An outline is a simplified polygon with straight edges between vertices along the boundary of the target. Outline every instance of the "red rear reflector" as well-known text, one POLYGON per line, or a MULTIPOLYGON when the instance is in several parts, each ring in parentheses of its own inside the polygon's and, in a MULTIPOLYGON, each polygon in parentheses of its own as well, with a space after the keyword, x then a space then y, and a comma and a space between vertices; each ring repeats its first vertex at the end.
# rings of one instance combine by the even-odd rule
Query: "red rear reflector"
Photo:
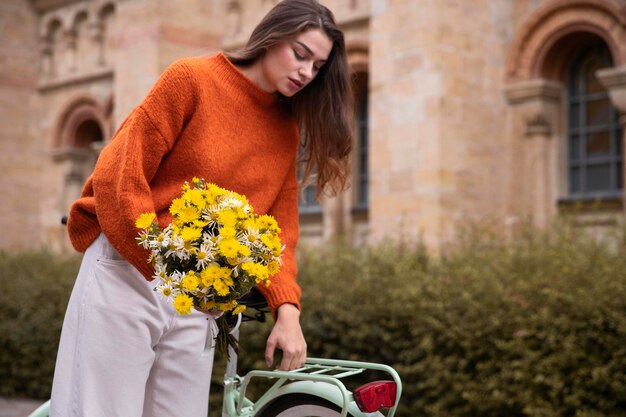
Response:
POLYGON ((384 407, 391 407, 395 405, 397 388, 395 381, 374 381, 357 388, 354 392, 354 398, 360 410, 364 412, 374 412, 384 407))

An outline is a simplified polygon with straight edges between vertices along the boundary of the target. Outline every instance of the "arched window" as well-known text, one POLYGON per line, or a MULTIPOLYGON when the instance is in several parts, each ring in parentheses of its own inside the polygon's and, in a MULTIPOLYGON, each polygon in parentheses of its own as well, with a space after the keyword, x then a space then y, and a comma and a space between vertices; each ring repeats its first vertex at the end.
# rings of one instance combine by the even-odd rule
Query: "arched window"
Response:
POLYGON ((573 59, 569 70, 567 83, 568 99, 568 196, 575 198, 596 198, 617 197, 622 195, 622 171, 623 167, 621 143, 621 131, 616 110, 611 103, 607 92, 595 76, 596 71, 613 65, 610 52, 604 43, 597 43, 584 49, 573 59))
POLYGON ((103 136, 102 131, 99 124, 94 120, 89 119, 84 121, 77 127, 74 140, 74 146, 80 148, 91 149, 92 143, 101 143, 103 140, 103 136))

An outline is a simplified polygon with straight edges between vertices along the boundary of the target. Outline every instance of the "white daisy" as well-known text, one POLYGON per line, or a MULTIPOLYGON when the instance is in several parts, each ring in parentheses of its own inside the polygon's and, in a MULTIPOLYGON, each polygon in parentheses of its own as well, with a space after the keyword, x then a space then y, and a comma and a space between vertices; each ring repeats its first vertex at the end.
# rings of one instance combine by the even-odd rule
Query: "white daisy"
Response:
POLYGON ((156 286, 155 289, 161 299, 166 298, 173 298, 177 296, 180 292, 177 288, 175 288, 171 280, 167 280, 162 283, 156 286))
POLYGON ((213 254, 211 250, 213 246, 212 240, 208 240, 201 244, 199 249, 196 254, 196 260, 197 258, 196 267, 198 269, 204 269, 209 264, 213 262, 214 258, 213 254))

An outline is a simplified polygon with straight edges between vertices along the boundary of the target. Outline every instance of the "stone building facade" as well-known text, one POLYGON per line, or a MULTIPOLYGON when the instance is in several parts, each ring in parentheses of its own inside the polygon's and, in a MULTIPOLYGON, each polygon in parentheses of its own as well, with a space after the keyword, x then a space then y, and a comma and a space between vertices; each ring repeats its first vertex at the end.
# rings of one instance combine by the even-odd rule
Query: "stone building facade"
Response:
MULTIPOLYGON (((319 206, 309 198, 301 205, 302 239, 315 242, 343 234, 360 243, 390 237, 411 239, 419 236, 435 251, 454 239, 458 225, 467 219, 488 218, 505 229, 526 218, 545 226, 557 213, 578 208, 581 222, 599 227, 619 220, 624 215, 624 124, 626 120, 626 0, 323 0, 334 12, 345 33, 357 100, 355 119, 356 132, 352 187, 339 197, 324 199, 319 206)), ((166 67, 177 58, 242 47, 255 24, 277 0, 5 0, 0 3, 0 228, 5 238, 0 240, 0 248, 16 248, 44 244, 61 251, 69 247, 60 219, 77 196, 101 148, 166 67)))

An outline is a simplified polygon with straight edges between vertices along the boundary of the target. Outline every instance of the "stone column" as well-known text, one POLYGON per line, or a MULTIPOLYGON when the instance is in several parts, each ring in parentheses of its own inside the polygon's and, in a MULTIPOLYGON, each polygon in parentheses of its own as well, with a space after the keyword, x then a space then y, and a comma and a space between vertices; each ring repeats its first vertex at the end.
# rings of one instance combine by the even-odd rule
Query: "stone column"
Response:
POLYGON ((49 36, 45 36, 40 38, 39 42, 40 48, 41 65, 40 70, 40 74, 43 79, 49 79, 53 72, 53 54, 52 41, 49 36))
POLYGON ((58 222, 48 227, 48 242, 54 242, 56 251, 67 251, 71 249, 71 245, 67 239, 59 238, 66 235, 64 228, 60 222, 62 216, 67 215, 71 205, 80 195, 87 176, 85 166, 92 158, 93 152, 88 149, 77 148, 73 147, 65 147, 67 148, 56 149, 51 152, 52 160, 60 165, 62 174, 61 179, 61 193, 58 197, 56 218, 58 222))
POLYGON ((520 200, 524 202, 523 214, 530 215, 534 224, 541 227, 545 227, 556 212, 556 201, 558 197, 558 178, 560 174, 557 163, 558 143, 553 137, 557 135, 557 129, 561 104, 561 97, 563 88, 560 83, 544 79, 535 79, 508 85, 505 91, 509 104, 513 107, 517 117, 521 117, 524 124, 524 138, 521 175, 517 180, 522 182, 523 193, 520 200))
POLYGON ((89 36, 91 43, 96 50, 96 53, 93 57, 93 62, 89 62, 95 65, 95 67, 101 67, 106 65, 105 56, 105 40, 104 25, 102 21, 92 22, 89 26, 89 36))
POLYGON ((322 232, 323 240, 326 242, 333 240, 342 233, 342 226, 341 217, 342 207, 341 200, 336 197, 324 197, 323 206, 322 232))
MULTIPOLYGON (((618 67, 600 70, 596 72, 596 76, 608 91, 611 102, 616 108, 619 113, 619 122, 621 126, 622 134, 622 164, 626 163, 626 75, 626 65, 618 67)), ((624 212, 626 212, 626 187, 623 186, 623 191, 622 199, 624 212)), ((626 184, 626 169, 622 168, 622 184, 626 184)))
POLYGON ((78 66, 78 39, 77 41, 78 35, 75 29, 64 31, 65 55, 66 68, 69 73, 74 73, 78 66))

